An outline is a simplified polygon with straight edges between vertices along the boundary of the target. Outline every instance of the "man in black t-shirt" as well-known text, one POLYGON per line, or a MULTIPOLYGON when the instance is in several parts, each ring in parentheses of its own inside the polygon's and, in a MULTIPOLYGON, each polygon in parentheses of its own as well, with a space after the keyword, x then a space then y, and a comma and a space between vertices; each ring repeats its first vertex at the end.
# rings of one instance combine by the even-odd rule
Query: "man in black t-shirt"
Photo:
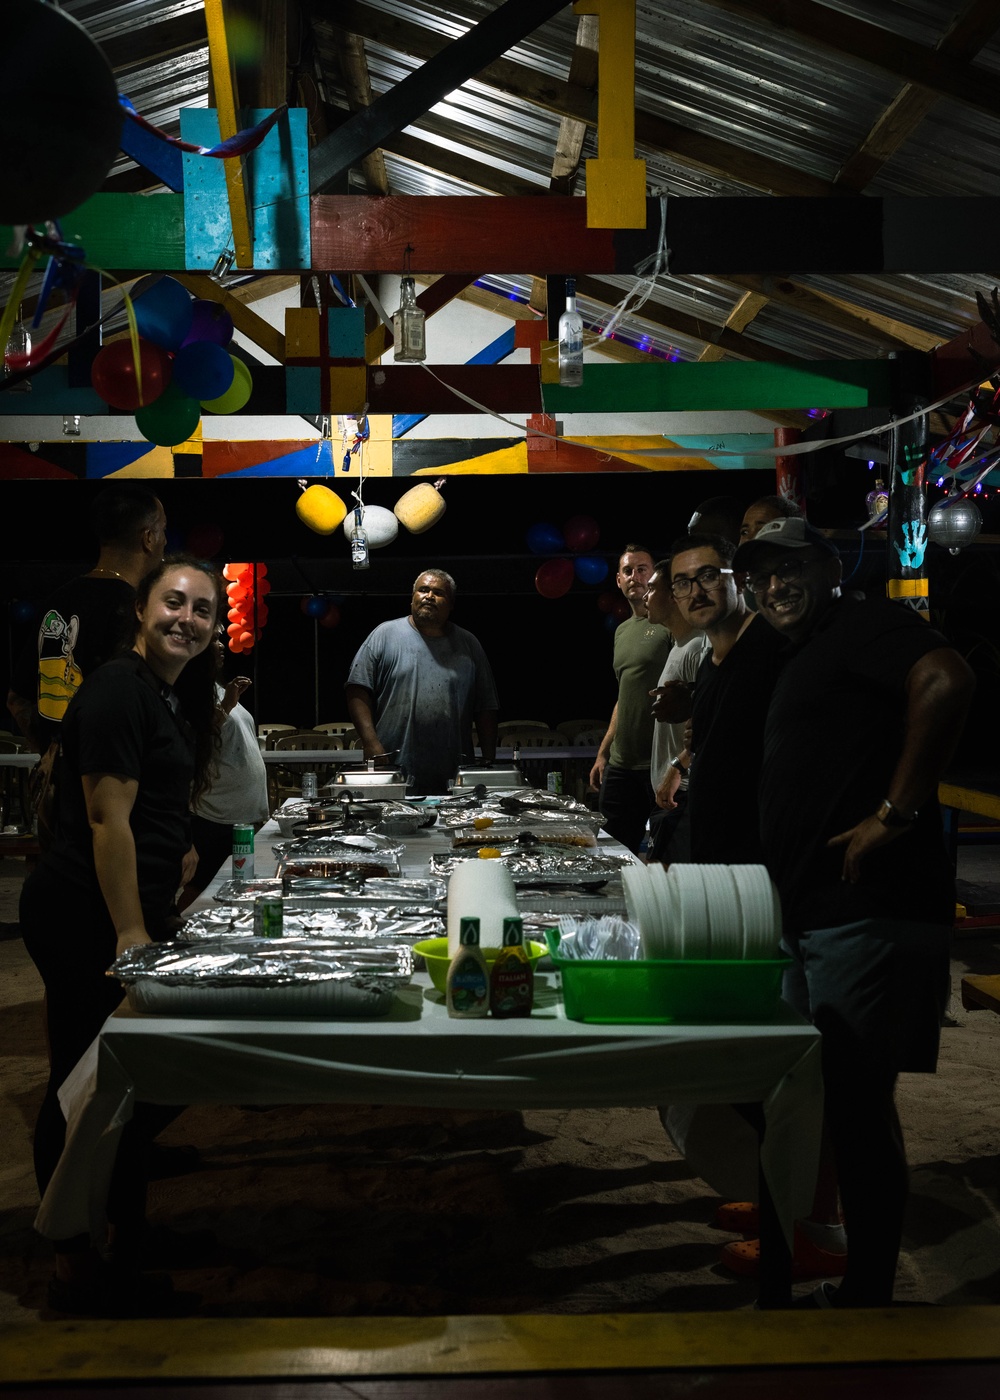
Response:
POLYGON ((163 505, 151 490, 137 483, 123 482, 106 486, 95 499, 89 515, 101 549, 94 569, 57 589, 46 599, 38 634, 22 652, 14 665, 7 705, 19 728, 37 752, 44 753, 59 733, 64 711, 87 675, 129 642, 134 621, 135 588, 162 560, 166 539, 166 519, 163 505))
POLYGON ((899 1071, 934 1071, 940 1021, 947 1002, 949 937, 954 911, 954 877, 945 852, 936 800, 936 786, 957 739, 973 689, 972 673, 957 652, 916 614, 901 604, 840 597, 841 564, 836 548, 799 518, 772 521, 737 552, 734 565, 746 570, 764 622, 788 644, 788 658, 775 688, 766 725, 760 792, 761 836, 765 859, 781 894, 786 940, 796 960, 785 993, 822 1031, 826 1113, 848 1233, 848 1268, 839 1290, 825 1283, 816 1299, 821 1306, 884 1306, 891 1302, 907 1190, 905 1154, 893 1094, 899 1071))

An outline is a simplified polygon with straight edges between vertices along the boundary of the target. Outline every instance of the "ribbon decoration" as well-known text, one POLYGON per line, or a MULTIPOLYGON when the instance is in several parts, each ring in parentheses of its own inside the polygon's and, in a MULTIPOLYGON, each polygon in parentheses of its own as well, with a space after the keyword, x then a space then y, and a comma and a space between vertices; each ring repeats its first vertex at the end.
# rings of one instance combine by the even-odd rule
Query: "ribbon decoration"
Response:
POLYGON ((283 103, 255 126, 244 130, 210 148, 199 146, 170 135, 156 126, 138 112, 128 97, 119 93, 119 103, 128 118, 152 135, 184 152, 209 157, 225 159, 243 155, 257 148, 270 130, 288 109, 288 103, 283 103))
POLYGON ((5 349, 17 320, 18 312, 24 291, 39 256, 38 250, 32 247, 27 247, 13 285, 10 296, 0 319, 0 360, 6 363, 5 349))

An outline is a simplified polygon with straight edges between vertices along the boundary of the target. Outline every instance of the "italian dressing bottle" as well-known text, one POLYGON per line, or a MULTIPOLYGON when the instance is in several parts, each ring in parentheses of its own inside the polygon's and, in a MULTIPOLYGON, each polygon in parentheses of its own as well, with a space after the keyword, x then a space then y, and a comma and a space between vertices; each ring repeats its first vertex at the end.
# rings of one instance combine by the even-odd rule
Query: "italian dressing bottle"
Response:
POLYGON ((460 923, 460 946, 449 966, 446 989, 448 1015, 455 1018, 473 1018, 484 1017, 488 1014, 490 999, 490 976, 484 955, 479 945, 480 931, 480 919, 475 917, 462 917, 460 923))
POLYGON ((519 917, 506 917, 503 921, 503 946, 493 965, 490 976, 490 1009, 493 1016, 501 1018, 530 1016, 533 1000, 533 972, 523 945, 523 923, 519 917))

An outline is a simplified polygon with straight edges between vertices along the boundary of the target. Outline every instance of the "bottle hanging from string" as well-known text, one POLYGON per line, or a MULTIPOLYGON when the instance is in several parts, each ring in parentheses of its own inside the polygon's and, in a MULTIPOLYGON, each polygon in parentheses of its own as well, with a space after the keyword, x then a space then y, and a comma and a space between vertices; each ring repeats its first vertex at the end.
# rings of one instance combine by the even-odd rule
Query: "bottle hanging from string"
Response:
POLYGON ((566 278, 566 308, 560 318, 558 328, 558 350, 559 384, 565 387, 581 387, 583 378, 583 322, 576 306, 576 293, 575 278, 566 278))
POLYGON ((351 551, 352 565, 355 570, 364 570, 369 568, 369 545, 367 532, 363 529, 363 506, 357 505, 354 511, 354 524, 351 534, 351 551))
POLYGON ((425 312, 417 305, 414 280, 410 273, 410 255, 413 250, 410 244, 405 251, 404 273, 400 288, 400 306, 392 316, 394 344, 394 361, 402 363, 420 363, 426 359, 426 341, 425 312))

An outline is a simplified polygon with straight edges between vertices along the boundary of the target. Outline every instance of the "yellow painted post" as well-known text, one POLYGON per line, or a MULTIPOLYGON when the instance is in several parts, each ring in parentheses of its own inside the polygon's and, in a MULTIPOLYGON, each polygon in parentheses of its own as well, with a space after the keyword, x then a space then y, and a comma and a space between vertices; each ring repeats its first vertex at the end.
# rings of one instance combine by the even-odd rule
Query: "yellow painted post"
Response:
MULTIPOLYGON (((205 17, 209 48, 210 66, 221 138, 226 140, 237 134, 237 99, 224 18, 224 0, 205 0, 205 17)), ((227 190, 232 225, 236 266, 240 268, 253 268, 253 240, 248 212, 241 157, 232 157, 224 161, 227 190)))
POLYGON ((646 168, 644 160, 635 159, 635 0, 575 0, 574 12, 599 16, 598 83, 598 158, 586 161, 587 215, 588 228, 643 228, 646 224, 646 168))

